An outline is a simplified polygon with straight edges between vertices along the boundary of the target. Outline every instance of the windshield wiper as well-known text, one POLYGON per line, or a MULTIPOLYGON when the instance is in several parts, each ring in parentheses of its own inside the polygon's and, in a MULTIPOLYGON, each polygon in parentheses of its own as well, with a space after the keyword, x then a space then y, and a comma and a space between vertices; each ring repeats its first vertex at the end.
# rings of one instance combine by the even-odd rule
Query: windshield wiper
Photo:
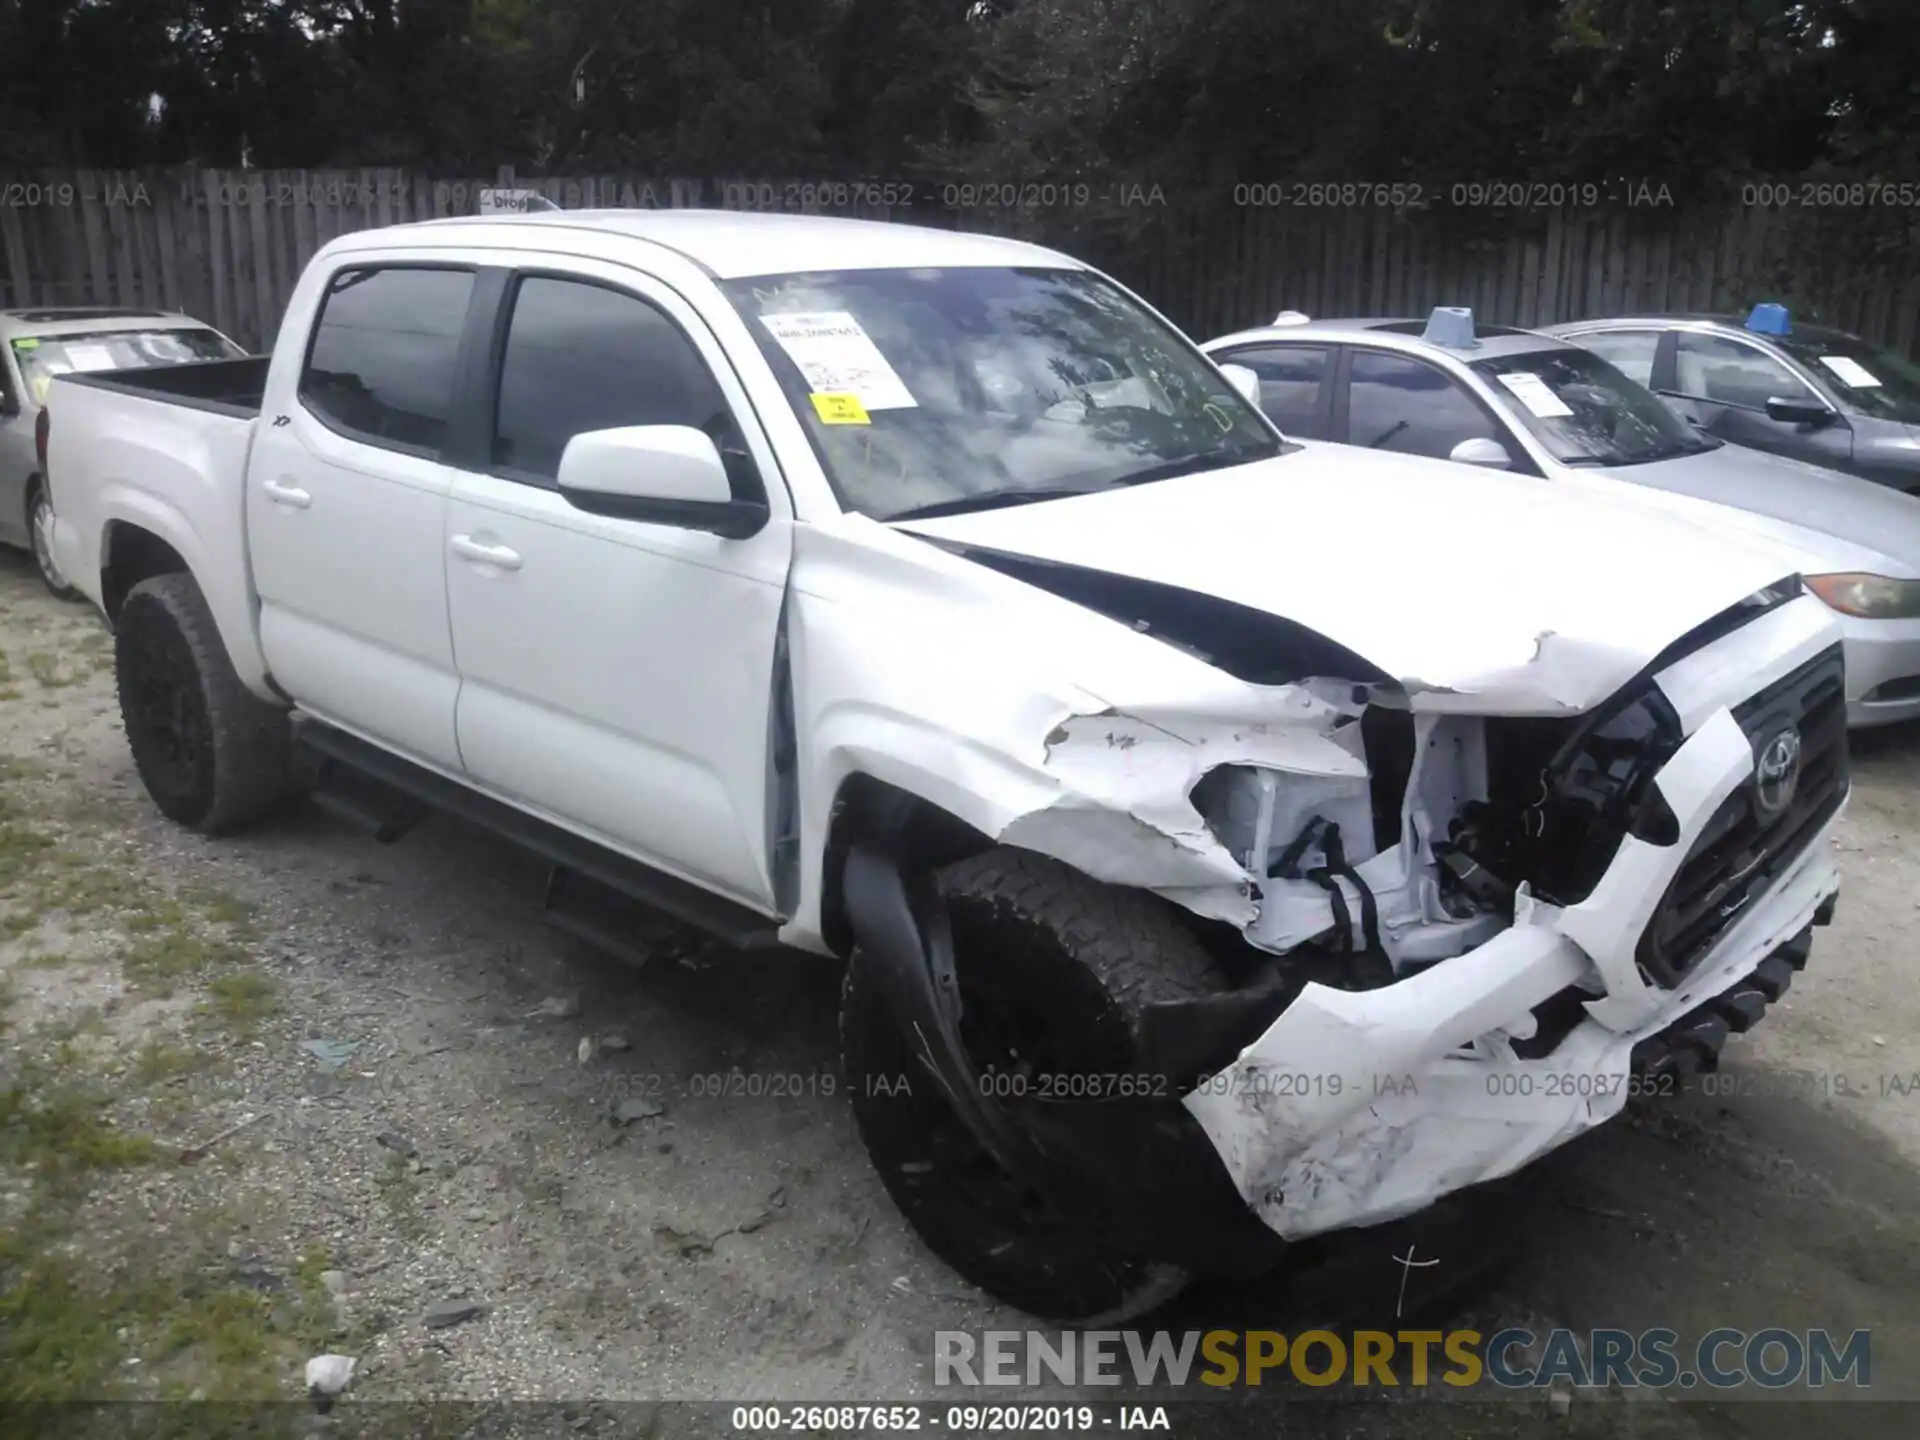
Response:
POLYGON ((905 509, 880 517, 886 522, 932 518, 1029 503, 1091 494, 1110 487, 1104 485, 1090 486, 1000 487, 905 509))

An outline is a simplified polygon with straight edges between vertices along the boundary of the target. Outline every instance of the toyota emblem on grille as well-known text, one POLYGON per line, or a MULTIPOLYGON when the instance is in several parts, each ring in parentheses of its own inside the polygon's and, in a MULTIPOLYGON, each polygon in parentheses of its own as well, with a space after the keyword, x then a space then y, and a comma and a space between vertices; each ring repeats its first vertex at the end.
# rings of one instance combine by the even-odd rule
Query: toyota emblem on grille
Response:
POLYGON ((1760 750, 1754 770, 1756 808, 1762 818, 1771 819, 1783 813, 1793 800, 1799 776, 1802 748, 1801 736, 1797 730, 1789 726, 1776 733, 1760 750))

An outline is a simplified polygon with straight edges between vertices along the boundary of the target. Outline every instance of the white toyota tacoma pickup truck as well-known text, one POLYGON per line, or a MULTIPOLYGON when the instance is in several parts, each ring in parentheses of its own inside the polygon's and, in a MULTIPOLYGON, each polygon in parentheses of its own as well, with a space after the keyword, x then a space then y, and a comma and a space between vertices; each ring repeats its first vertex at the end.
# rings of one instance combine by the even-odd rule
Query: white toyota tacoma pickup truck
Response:
POLYGON ((1388 1220, 1516 1168, 1704 1065, 1787 988, 1839 888, 1831 836, 1848 791, 1842 658, 1832 616, 1775 560, 1653 513, 1489 471, 1287 441, 1191 343, 1124 287, 1060 254, 997 238, 839 220, 686 212, 599 212, 424 223, 339 238, 311 261, 268 357, 53 383, 48 450, 58 564, 115 628, 119 695, 138 773, 167 816, 206 833, 234 829, 300 787, 391 840, 429 808, 490 824, 550 859, 555 917, 616 945, 633 902, 662 908, 747 946, 846 956, 842 1056, 859 1128, 888 1191, 934 1252, 1004 1301, 1065 1321, 1141 1313, 1196 1273, 1255 1271, 1297 1237, 1388 1220))

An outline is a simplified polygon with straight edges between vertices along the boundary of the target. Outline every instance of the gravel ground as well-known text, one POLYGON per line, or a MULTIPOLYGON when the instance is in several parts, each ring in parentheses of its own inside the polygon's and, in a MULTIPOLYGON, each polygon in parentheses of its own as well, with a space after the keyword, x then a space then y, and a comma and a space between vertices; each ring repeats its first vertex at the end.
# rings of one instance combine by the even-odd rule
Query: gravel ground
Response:
MULTIPOLYGON (((837 1085, 834 965, 741 958, 664 926, 642 970, 601 959, 540 923, 540 867, 482 833, 439 819, 390 849, 303 807, 233 840, 208 841, 170 827, 144 799, 120 735, 105 637, 85 609, 51 601, 16 557, 0 551, 0 1080, 0 1399, 298 1397, 305 1358, 330 1349, 358 1357, 352 1399, 616 1401, 930 1398, 933 1331, 1024 1327, 922 1251, 869 1171, 837 1085)), ((1396 1229, 1309 1246, 1292 1272, 1258 1287, 1211 1286, 1183 1301, 1166 1326, 1294 1329, 1311 1319, 1459 1326, 1741 1328, 1872 1328, 1875 1396, 1920 1399, 1920 1218, 1920 988, 1908 974, 1920 904, 1920 732, 1863 737, 1843 840, 1848 888, 1806 974, 1760 1030, 1729 1047, 1727 1094, 1695 1094, 1604 1128, 1514 1180, 1396 1229), (1407 1274, 1391 1257, 1410 1243, 1440 1264, 1407 1274)), ((1802 1407, 1580 1396, 1559 1433, 1706 1436, 1805 1431, 1802 1407)), ((1477 1412, 1399 1399, 1287 1409, 1297 1433, 1369 1435, 1536 1434, 1550 1412, 1544 1400, 1477 1412)), ((1816 1421, 1830 1433, 1912 1433, 1897 1411, 1829 1403, 1816 1421)))

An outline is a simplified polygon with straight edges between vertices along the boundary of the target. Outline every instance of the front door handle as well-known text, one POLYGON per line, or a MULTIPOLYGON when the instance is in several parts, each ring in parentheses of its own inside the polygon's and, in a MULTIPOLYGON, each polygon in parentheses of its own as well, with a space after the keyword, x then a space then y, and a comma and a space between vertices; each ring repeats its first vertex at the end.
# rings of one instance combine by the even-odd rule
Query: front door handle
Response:
POLYGON ((312 496, 306 490, 283 479, 276 478, 264 481, 262 488, 273 502, 293 509, 306 509, 312 505, 312 496))
POLYGON ((522 564, 522 557, 515 551, 505 546, 484 544, 467 535, 454 536, 450 542, 453 552, 465 559, 508 571, 518 570, 522 564))

